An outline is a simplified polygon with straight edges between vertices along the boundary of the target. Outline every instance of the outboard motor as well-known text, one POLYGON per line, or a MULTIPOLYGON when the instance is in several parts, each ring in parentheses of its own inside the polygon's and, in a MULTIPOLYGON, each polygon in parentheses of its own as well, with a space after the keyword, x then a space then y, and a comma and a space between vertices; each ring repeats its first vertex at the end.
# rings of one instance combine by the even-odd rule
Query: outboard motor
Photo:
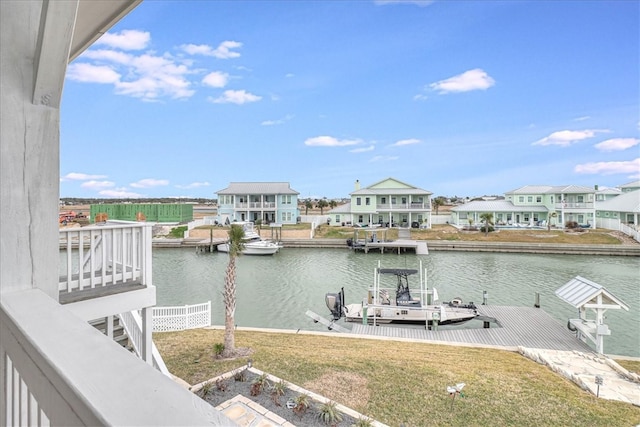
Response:
POLYGON ((344 289, 341 289, 341 291, 337 293, 327 293, 325 296, 325 301, 334 321, 338 320, 343 316, 344 298, 344 289))

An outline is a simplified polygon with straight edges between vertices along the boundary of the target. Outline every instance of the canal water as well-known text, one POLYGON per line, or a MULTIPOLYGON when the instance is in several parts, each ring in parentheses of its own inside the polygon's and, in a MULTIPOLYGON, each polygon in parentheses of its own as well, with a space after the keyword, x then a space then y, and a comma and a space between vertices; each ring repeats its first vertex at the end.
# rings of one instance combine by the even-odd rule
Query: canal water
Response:
MULTIPOLYGON (((428 286, 436 288, 442 302, 459 297, 466 302, 482 303, 484 290, 488 293, 487 304, 533 307, 538 292, 542 309, 565 325, 568 318, 577 317, 576 309, 555 296, 554 292, 578 274, 603 286, 629 306, 631 311, 609 310, 606 314, 606 322, 613 334, 605 338, 605 353, 640 357, 640 258, 570 255, 451 252, 432 252, 428 255, 363 253, 344 249, 285 248, 273 256, 242 256, 237 261, 237 306, 235 318, 237 326, 326 331, 326 327, 315 323, 304 314, 308 309, 329 318, 324 301, 325 292, 335 292, 344 286, 347 303, 360 302, 373 279, 374 269, 380 260, 382 267, 418 268, 420 259, 427 270, 428 286)), ((224 309, 222 294, 228 255, 223 253, 196 254, 194 248, 153 248, 153 280, 157 290, 157 306, 191 305, 212 300, 212 324, 224 325, 224 309)), ((465 327, 477 327, 480 321, 470 321, 465 327)))

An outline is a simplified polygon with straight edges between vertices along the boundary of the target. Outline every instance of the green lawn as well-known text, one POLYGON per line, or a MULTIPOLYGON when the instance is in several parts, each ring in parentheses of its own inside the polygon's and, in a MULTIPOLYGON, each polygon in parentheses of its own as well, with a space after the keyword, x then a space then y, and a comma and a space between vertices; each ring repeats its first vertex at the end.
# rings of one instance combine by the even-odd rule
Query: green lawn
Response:
MULTIPOLYGON (((630 426, 640 424, 640 408, 624 403, 598 399, 545 367, 514 353, 506 351, 426 344, 357 339, 339 335, 325 336, 236 331, 236 346, 253 348, 253 365, 257 368, 318 393, 392 426, 511 426, 630 426), (464 398, 456 398, 451 409, 452 400, 446 392, 446 386, 465 382, 464 398)), ((214 356, 214 344, 223 342, 223 330, 199 330, 154 334, 154 339, 170 371, 193 385, 245 364, 246 358, 230 361, 217 361, 214 356)), ((624 362, 629 370, 640 367, 637 362, 624 362)))

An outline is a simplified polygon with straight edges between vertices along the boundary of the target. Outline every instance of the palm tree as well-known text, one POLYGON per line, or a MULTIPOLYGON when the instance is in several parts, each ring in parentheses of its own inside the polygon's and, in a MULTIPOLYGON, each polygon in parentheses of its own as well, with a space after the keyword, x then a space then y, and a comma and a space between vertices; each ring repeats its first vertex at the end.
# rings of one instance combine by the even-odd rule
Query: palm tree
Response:
POLYGON ((313 208, 313 204, 311 200, 312 199, 306 199, 304 202, 305 211, 305 215, 308 215, 308 210, 312 208, 313 208))
POLYGON ((433 200, 433 206, 435 207, 436 215, 438 215, 439 209, 439 207, 444 205, 445 203, 445 199, 443 196, 439 196, 434 199, 433 200))
POLYGON ((489 227, 494 225, 493 218, 493 214, 491 213, 482 213, 480 216, 481 221, 485 224, 484 225, 485 236, 488 235, 489 229, 489 227))
POLYGON ((230 357, 234 355, 235 351, 234 319, 236 304, 236 259, 241 253, 244 248, 243 237, 244 239, 244 230, 240 225, 232 224, 228 233, 229 237, 229 262, 226 269, 223 294, 223 300, 225 307, 225 323, 224 344, 223 357, 230 357))
POLYGON ((315 206, 321 210, 321 215, 323 215, 323 209, 329 205, 326 199, 320 199, 315 206))

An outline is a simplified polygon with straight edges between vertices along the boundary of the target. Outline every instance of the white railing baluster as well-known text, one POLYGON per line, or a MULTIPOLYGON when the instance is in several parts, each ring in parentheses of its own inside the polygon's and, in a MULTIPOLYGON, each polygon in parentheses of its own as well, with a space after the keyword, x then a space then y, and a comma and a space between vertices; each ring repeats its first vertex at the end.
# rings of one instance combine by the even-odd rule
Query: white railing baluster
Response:
POLYGON ((67 258, 67 265, 66 288, 67 292, 71 292, 72 270, 72 243, 70 233, 66 233, 67 239, 66 252, 67 258))

